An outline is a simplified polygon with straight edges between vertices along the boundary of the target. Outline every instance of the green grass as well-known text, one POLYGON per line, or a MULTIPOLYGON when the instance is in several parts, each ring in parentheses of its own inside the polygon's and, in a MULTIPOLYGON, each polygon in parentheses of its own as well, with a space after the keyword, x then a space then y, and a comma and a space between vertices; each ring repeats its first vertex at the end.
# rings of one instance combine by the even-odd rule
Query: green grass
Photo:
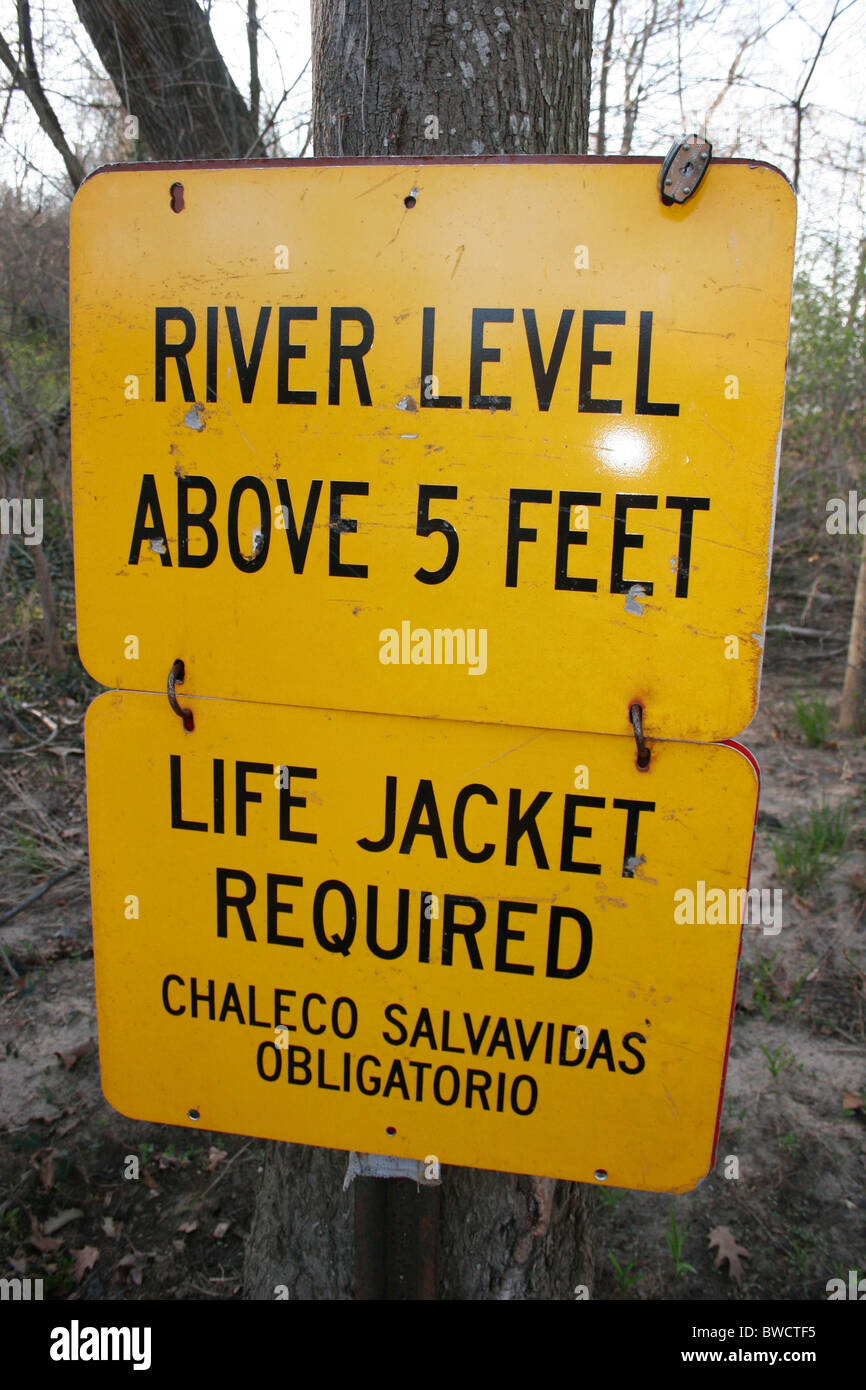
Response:
POLYGON ((682 1253, 682 1237, 677 1228, 672 1205, 669 1211, 669 1230, 667 1234, 667 1242, 674 1264, 675 1278, 681 1278, 688 1272, 696 1273, 695 1267, 681 1259, 682 1253))
POLYGON ((643 1275, 635 1272, 638 1264, 633 1260, 623 1268, 612 1251, 607 1253, 614 1270, 614 1276, 618 1289, 622 1292, 626 1292, 639 1282, 643 1275))
POLYGON ((781 1071, 795 1063, 795 1057, 782 1045, 773 1052, 763 1045, 759 1045, 760 1049, 766 1058, 768 1067, 773 1077, 777 1077, 781 1071))
POLYGON ((852 804, 845 802, 833 807, 822 803, 800 816, 793 818, 788 825, 774 840, 773 847, 779 875, 792 885, 795 892, 801 893, 810 888, 819 888, 836 860, 843 854, 851 829, 852 804))
POLYGON ((798 722, 809 746, 814 748, 821 747, 826 743, 830 725, 830 713, 825 696, 819 695, 810 698, 794 696, 794 707, 798 722))

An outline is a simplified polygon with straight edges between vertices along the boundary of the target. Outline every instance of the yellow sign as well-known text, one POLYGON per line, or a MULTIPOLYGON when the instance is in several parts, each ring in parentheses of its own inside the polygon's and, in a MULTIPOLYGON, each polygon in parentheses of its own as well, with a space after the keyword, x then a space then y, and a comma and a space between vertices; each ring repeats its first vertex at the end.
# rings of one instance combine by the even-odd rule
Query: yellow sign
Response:
POLYGON ((96 982, 103 1087, 110 1104, 134 1118, 341 1148, 651 1190, 689 1190, 709 1171, 713 1157, 757 796, 757 767, 735 746, 657 743, 647 772, 637 770, 633 739, 192 699, 195 731, 187 733, 163 696, 108 692, 90 705, 86 729, 96 982))
POLYGON ((190 693, 274 702, 625 734, 630 703, 642 701, 650 737, 708 740, 737 734, 754 712, 761 660, 795 231, 795 195, 778 170, 744 161, 717 161, 686 205, 661 205, 654 161, 547 160, 267 164, 180 168, 117 167, 88 179, 73 200, 71 236, 73 483, 80 654, 90 673, 106 686, 162 691, 174 658, 185 660, 190 693))

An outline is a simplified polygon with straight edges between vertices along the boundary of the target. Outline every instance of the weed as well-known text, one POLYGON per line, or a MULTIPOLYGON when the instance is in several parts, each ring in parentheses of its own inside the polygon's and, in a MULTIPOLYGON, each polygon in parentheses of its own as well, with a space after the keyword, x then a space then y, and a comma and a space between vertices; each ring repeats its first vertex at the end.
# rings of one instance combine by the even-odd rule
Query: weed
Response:
POLYGON ((626 1292, 644 1277, 641 1273, 635 1273, 638 1264, 634 1261, 630 1261, 623 1269, 613 1252, 608 1252, 609 1259, 614 1269, 614 1276, 618 1289, 622 1292, 626 1292))
POLYGON ((13 829, 12 834, 18 853, 18 857, 28 873, 34 876, 39 876, 45 873, 49 866, 49 862, 43 850, 35 836, 27 830, 13 829))
POLYGON ((811 887, 817 888, 821 886, 834 861, 842 855, 850 832, 852 807, 850 800, 833 807, 823 803, 810 809, 805 815, 794 818, 772 843, 779 875, 791 882, 796 892, 800 893, 811 887))
POLYGON ((780 1072, 794 1063, 795 1059, 794 1055, 787 1052, 784 1043, 772 1053, 762 1043, 759 1048, 765 1056, 771 1074, 774 1078, 778 1076, 780 1072))
POLYGON ((809 699, 794 696, 794 707, 798 722, 809 746, 814 748, 823 746, 826 742, 830 724, 830 712, 825 697, 820 695, 809 699))
POLYGON ((675 1278, 681 1278, 688 1272, 696 1273, 695 1268, 690 1264, 682 1260, 682 1239, 676 1224, 672 1205, 669 1210, 669 1224, 670 1228, 667 1235, 667 1241, 674 1264, 675 1278))
POLYGON ((600 1194, 604 1201, 608 1211, 612 1214, 616 1211, 618 1205, 624 1195, 624 1190, 611 1189, 607 1190, 602 1189, 600 1194))

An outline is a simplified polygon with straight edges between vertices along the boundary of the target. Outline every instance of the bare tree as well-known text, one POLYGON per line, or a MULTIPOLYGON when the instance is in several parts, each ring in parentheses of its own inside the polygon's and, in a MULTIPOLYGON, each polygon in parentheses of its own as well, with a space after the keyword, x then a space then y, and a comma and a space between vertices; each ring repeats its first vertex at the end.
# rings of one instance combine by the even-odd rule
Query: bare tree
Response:
POLYGON ((75 0, 76 11, 129 113, 138 119, 142 141, 154 159, 190 159, 241 158, 263 153, 257 123, 225 66, 204 11, 192 0, 75 0))
POLYGON ((13 84, 26 94, 44 130, 62 158, 73 189, 78 187, 84 177, 83 165, 68 143, 43 87, 37 67, 33 44, 31 15, 28 0, 18 0, 17 6, 18 26, 18 58, 14 55, 6 39, 0 33, 0 59, 11 74, 13 84))

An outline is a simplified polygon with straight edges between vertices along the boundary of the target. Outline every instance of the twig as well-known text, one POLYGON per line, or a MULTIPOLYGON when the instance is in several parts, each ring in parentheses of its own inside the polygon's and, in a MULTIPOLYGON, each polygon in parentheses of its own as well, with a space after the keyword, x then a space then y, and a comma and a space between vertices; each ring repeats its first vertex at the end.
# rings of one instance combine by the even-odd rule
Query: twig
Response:
POLYGON ((87 861, 81 860, 59 873, 54 875, 41 886, 12 908, 0 915, 0 926, 4 926, 9 922, 25 908, 40 898, 52 887, 78 870, 87 861))
POLYGON ((239 1157, 248 1149, 253 1141, 249 1140, 224 1166, 217 1176, 201 1194, 196 1200, 197 1203, 203 1201, 204 1197, 213 1189, 226 1173, 235 1161, 239 1157))

